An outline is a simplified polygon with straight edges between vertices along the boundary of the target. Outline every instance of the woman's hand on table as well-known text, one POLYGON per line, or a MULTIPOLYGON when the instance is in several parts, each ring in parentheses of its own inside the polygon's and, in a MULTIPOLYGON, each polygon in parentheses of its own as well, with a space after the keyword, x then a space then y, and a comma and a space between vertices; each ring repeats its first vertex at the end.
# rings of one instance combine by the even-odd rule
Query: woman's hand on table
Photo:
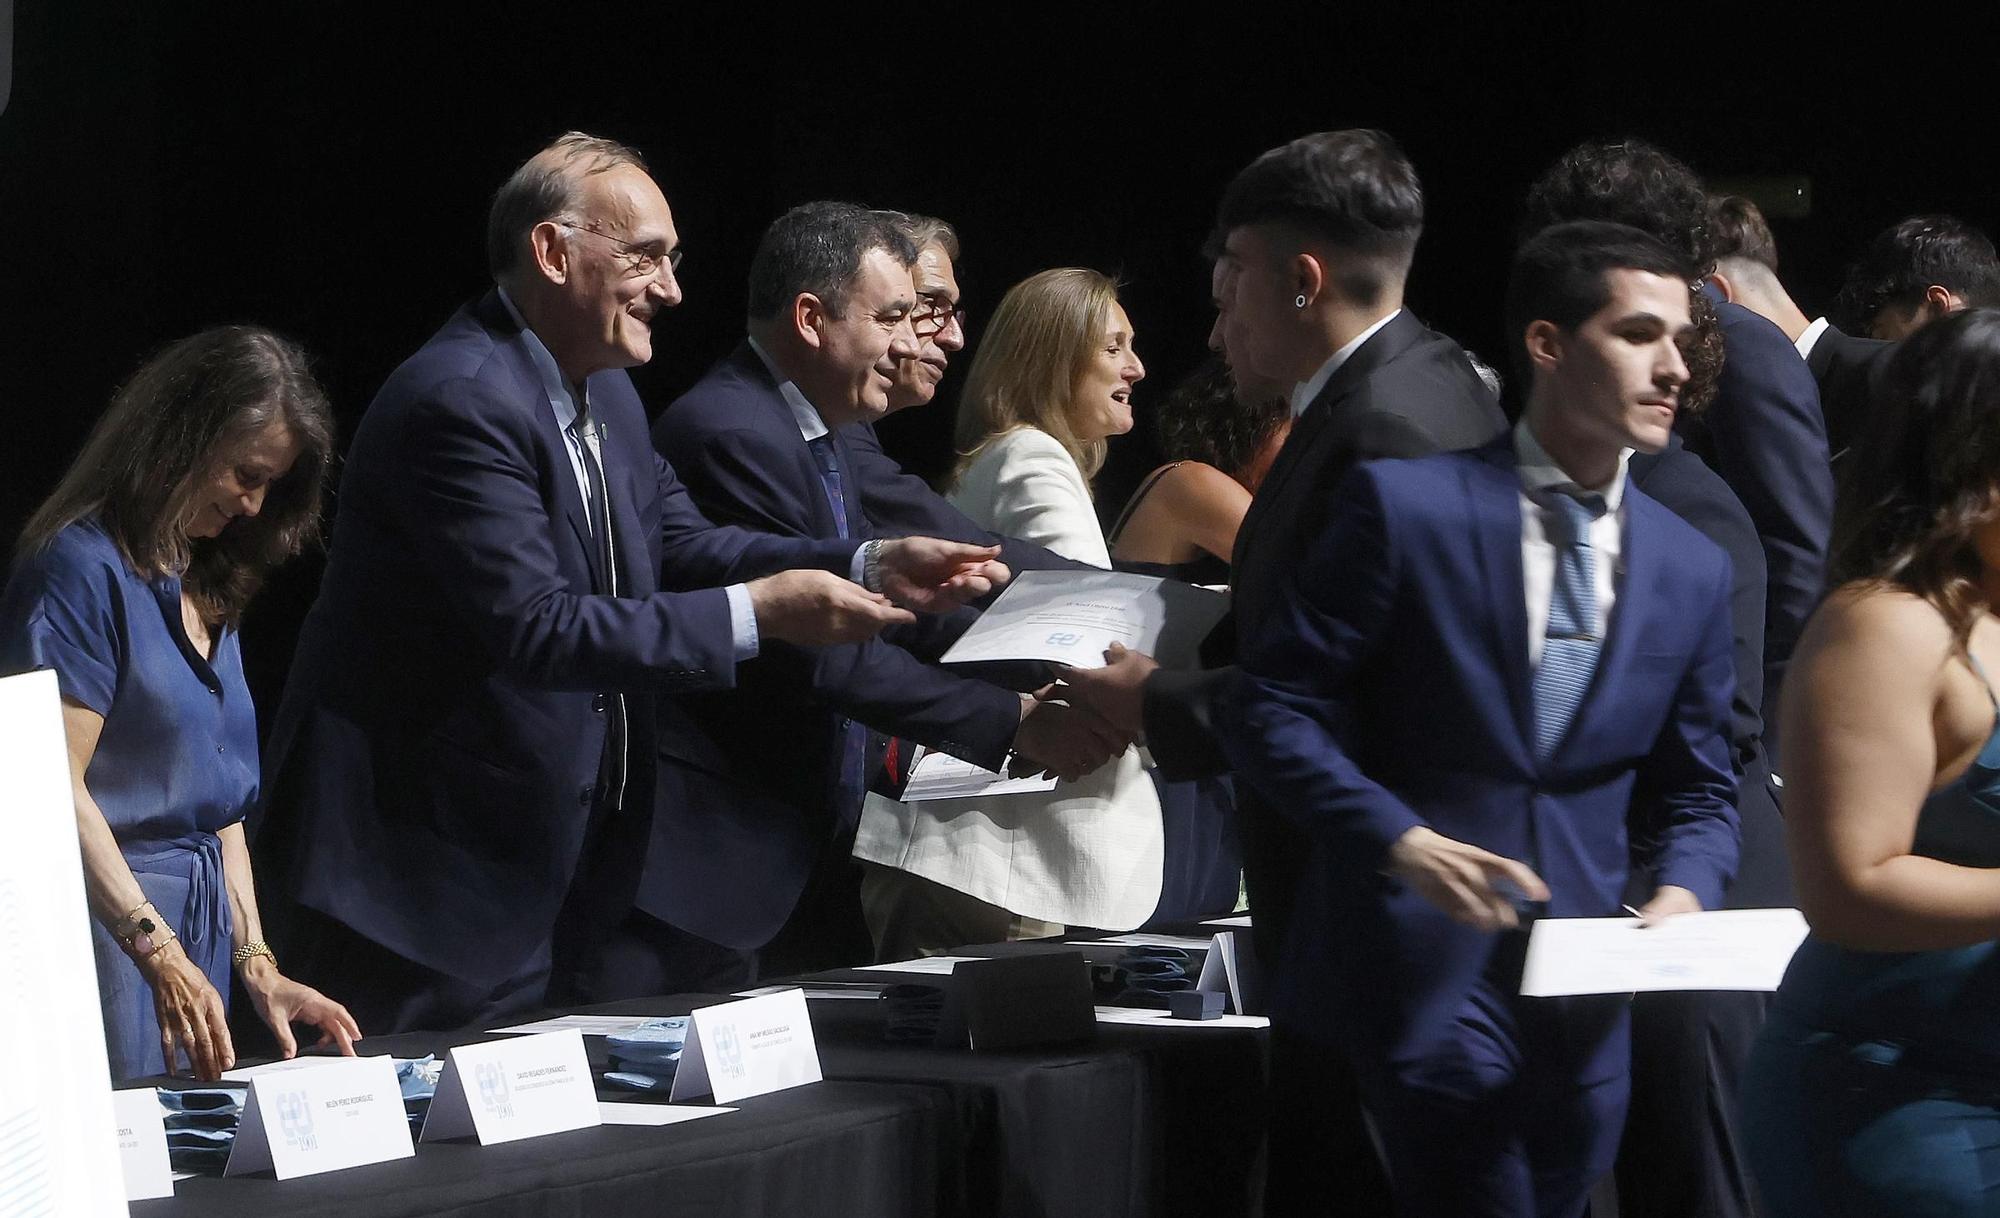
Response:
POLYGON ((177 1049, 196 1078, 211 1082, 235 1064, 223 1001, 205 974, 189 959, 178 939, 171 939, 135 962, 153 994, 166 1072, 175 1074, 177 1049))
POLYGON ((299 1048, 291 1027, 294 1022, 317 1028, 322 1033, 314 1048, 337 1047, 343 1056, 355 1055, 355 1042, 362 1038, 361 1029, 345 1007, 312 988, 282 975, 267 957, 254 958, 246 964, 240 976, 259 1016, 272 1031, 284 1058, 295 1057, 299 1048))

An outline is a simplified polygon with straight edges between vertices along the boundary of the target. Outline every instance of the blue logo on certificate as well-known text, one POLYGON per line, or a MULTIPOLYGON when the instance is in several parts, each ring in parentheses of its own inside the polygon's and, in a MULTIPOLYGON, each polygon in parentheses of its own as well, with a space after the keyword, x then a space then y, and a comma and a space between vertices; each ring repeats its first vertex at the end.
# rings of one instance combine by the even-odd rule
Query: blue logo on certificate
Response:
POLYGON ((1055 632, 1046 637, 1045 645, 1056 647, 1074 647, 1082 641, 1083 636, 1076 632, 1055 632))

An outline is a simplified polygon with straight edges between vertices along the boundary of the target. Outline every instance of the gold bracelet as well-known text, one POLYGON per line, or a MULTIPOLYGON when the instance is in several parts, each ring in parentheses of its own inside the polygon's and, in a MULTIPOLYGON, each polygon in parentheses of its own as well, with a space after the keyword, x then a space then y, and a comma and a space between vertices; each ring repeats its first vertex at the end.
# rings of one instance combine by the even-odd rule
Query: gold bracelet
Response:
POLYGON ((269 959, 274 970, 277 966, 276 958, 271 948, 263 940, 254 940, 234 949, 231 956, 233 965, 240 969, 253 959, 259 956, 269 959))

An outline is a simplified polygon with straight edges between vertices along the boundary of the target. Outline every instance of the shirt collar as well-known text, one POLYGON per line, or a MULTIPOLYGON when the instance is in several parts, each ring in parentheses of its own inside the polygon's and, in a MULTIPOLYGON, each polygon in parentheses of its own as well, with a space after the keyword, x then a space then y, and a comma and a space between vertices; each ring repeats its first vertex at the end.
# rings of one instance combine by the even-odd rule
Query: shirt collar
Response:
POLYGON ((1829 327, 1829 320, 1823 316, 1812 321, 1796 341, 1795 345, 1802 358, 1808 358, 1816 343, 1829 327))
MULTIPOLYGON (((1512 436, 1519 477, 1525 492, 1531 494, 1554 487, 1579 487, 1576 481, 1560 468, 1533 434, 1527 420, 1524 416, 1514 427, 1512 436)), ((1619 453, 1617 471, 1607 486, 1578 488, 1585 491, 1603 495, 1608 512, 1618 512, 1627 482, 1627 468, 1634 449, 1624 447, 1619 453)))
POLYGON ((753 336, 746 339, 749 346, 777 382, 779 391, 792 413, 803 439, 809 443, 828 434, 829 430, 816 409, 792 380, 785 378, 769 355, 753 336))
MULTIPOLYGON (((552 354, 528 324, 504 287, 498 287, 497 292, 504 307, 518 325, 524 338, 530 359, 538 372, 560 428, 567 433, 580 412, 579 404, 552 354)), ((588 408, 587 386, 582 407, 588 408)))
POLYGON ((1403 311, 1399 308, 1376 321, 1349 342, 1333 353, 1313 376, 1297 385, 1292 392, 1290 407, 1291 416, 1296 418, 1303 414, 1334 374, 1364 343, 1403 311))

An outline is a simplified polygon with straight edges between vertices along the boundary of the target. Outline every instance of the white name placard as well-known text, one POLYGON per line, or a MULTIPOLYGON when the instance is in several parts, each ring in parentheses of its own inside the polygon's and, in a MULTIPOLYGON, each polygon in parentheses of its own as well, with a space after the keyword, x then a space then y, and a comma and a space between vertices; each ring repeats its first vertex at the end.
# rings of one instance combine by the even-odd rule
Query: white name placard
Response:
POLYGON ((319 1064, 259 1075, 248 1080, 248 1099, 224 1175, 232 1176, 270 1169, 279 1180, 412 1156, 414 1152, 392 1058, 387 1055, 362 1058, 330 1058, 319 1064))
POLYGON ((117 1130, 117 1140, 127 1200, 140 1200, 173 1196, 173 1185, 160 1101, 152 1087, 112 1091, 112 1107, 117 1130))
POLYGON ((695 1010, 669 1097, 671 1101, 711 1094, 720 1105, 821 1080, 823 1076, 803 991, 794 989, 695 1010))
POLYGON ((452 1048, 449 1052, 419 1140, 428 1142, 473 1135, 484 1146, 599 1125, 602 1119, 580 1030, 570 1029, 452 1048))

